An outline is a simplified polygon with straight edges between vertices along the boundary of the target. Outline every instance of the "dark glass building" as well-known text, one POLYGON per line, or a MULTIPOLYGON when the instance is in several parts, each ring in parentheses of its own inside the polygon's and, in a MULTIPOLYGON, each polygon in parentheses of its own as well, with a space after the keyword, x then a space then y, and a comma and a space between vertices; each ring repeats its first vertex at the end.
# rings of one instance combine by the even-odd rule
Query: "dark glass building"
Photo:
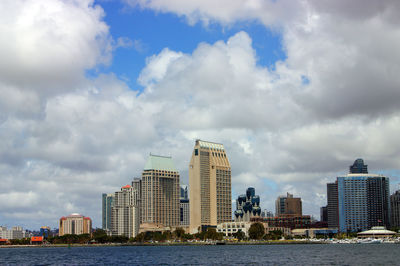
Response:
POLYGON ((368 168, 367 170, 368 165, 365 165, 363 159, 359 158, 360 159, 356 159, 353 164, 349 168, 349 172, 350 174, 354 174, 358 173, 367 174, 368 172, 368 168))

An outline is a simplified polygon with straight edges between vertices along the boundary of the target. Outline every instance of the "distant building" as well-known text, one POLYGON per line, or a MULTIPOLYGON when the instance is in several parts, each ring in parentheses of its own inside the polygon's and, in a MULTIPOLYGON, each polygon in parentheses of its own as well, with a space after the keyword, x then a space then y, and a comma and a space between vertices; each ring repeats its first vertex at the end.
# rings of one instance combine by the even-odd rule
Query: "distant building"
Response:
POLYGON ((24 231, 22 227, 18 226, 15 226, 10 229, 7 229, 7 227, 1 226, 0 227, 0 239, 5 239, 9 240, 14 239, 21 239, 26 237, 26 231, 24 231))
POLYGON ((190 205, 188 195, 188 187, 186 186, 181 186, 180 189, 181 193, 180 194, 180 226, 184 227, 188 227, 190 224, 190 205))
MULTIPOLYGON (((308 215, 297 216, 292 214, 287 214, 289 215, 282 214, 282 215, 274 217, 270 217, 262 218, 264 222, 268 223, 269 226, 272 227, 288 228, 292 229, 301 228, 309 228, 311 224, 311 217, 308 215)), ((258 221, 255 218, 254 221, 258 221)))
POLYGON ((106 193, 102 194, 102 229, 107 230, 111 230, 111 209, 113 205, 114 194, 104 194, 106 193))
POLYGON ((216 231, 219 233, 223 233, 226 236, 232 236, 240 231, 242 231, 245 235, 247 237, 249 236, 248 232, 250 227, 252 223, 250 222, 238 221, 234 221, 236 222, 226 222, 218 224, 217 227, 216 231))
POLYGON ((190 224, 190 206, 189 199, 182 199, 181 197, 180 202, 180 226, 185 227, 189 226, 190 224))
POLYGON ((184 185, 180 186, 180 198, 183 199, 189 199, 188 192, 188 187, 187 185, 184 185))
POLYGON ((338 187, 337 182, 333 183, 328 183, 327 186, 327 201, 328 201, 327 205, 328 225, 329 228, 338 228, 339 226, 339 218, 338 191, 338 187))
POLYGON ((196 140, 189 166, 190 214, 190 232, 195 233, 203 228, 214 227, 221 223, 232 221, 231 174, 231 167, 224 148, 222 144, 199 140, 196 140))
POLYGON ((81 234, 91 234, 92 228, 92 222, 90 218, 77 213, 74 213, 70 215, 65 217, 61 217, 59 221, 59 236, 62 236, 68 234, 80 235, 81 234))
POLYGON ((141 219, 143 224, 152 224, 156 226, 172 227, 176 227, 180 225, 180 199, 179 173, 175 166, 171 157, 168 157, 150 154, 150 155, 142 173, 141 190, 142 206, 141 215, 142 215, 141 219))
POLYGON ((327 222, 328 220, 328 210, 327 206, 323 206, 325 207, 321 207, 320 210, 320 221, 323 222, 327 222))
POLYGON ((251 218, 257 217, 261 217, 260 197, 257 195, 255 195, 255 189, 251 187, 250 187, 246 190, 246 194, 239 195, 236 201, 236 209, 234 213, 235 222, 249 222, 251 218))
POLYGON ((369 229, 374 226, 384 226, 388 227, 390 223, 389 184, 389 178, 381 175, 372 174, 368 174, 367 166, 364 164, 362 159, 357 159, 353 166, 350 166, 350 174, 337 177, 337 182, 328 184, 328 223, 330 228, 336 222, 334 215, 337 211, 338 223, 338 227, 341 232, 355 232, 369 229))
POLYGON ((368 165, 365 165, 363 159, 359 159, 361 158, 354 160, 353 166, 352 164, 349 168, 349 173, 352 174, 368 174, 368 165))
POLYGON ((301 216, 302 216, 302 205, 301 198, 297 198, 293 197, 293 195, 289 193, 288 192, 286 196, 279 196, 275 202, 276 206, 276 216, 286 215, 301 216))
POLYGON ((274 213, 271 211, 266 210, 268 209, 264 209, 261 213, 261 217, 274 217, 274 213))
POLYGON ((400 190, 398 190, 390 196, 391 215, 391 226, 399 228, 400 226, 400 190))
POLYGON ((113 199, 113 205, 111 208, 111 228, 112 235, 117 235, 129 237, 134 237, 138 234, 140 222, 140 215, 139 202, 137 201, 138 195, 140 192, 140 187, 139 189, 133 185, 138 185, 134 182, 132 182, 132 186, 130 185, 123 186, 120 191, 115 192, 113 199))
POLYGON ((51 231, 50 227, 46 226, 44 226, 40 228, 39 235, 43 237, 45 239, 46 239, 51 235, 51 231))

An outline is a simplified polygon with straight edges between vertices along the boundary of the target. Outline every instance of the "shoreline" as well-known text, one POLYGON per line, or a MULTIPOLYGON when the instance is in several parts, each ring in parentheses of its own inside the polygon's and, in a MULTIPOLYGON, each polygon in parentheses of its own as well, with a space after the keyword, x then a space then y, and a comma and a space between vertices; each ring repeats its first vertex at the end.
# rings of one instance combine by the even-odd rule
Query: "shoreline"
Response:
POLYGON ((99 244, 60 244, 38 245, 0 245, 0 248, 62 248, 85 247, 111 247, 134 246, 207 246, 230 245, 287 245, 310 244, 330 244, 326 242, 304 241, 244 241, 242 242, 185 242, 163 243, 133 243, 99 244))

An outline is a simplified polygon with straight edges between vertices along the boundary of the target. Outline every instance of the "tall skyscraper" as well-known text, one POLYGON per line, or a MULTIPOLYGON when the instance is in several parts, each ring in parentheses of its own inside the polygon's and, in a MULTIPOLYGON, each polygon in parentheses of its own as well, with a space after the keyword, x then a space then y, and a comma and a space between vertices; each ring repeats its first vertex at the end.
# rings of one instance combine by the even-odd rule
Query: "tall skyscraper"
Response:
POLYGON ((358 167, 350 167, 350 174, 337 177, 336 183, 328 184, 328 223, 330 227, 334 223, 335 218, 331 216, 337 211, 338 223, 339 230, 342 232, 352 232, 370 229, 373 226, 389 226, 390 222, 389 187, 389 179, 385 176, 373 174, 368 174, 367 166, 363 164, 362 159, 357 159, 354 165, 358 167), (335 198, 335 193, 337 193, 337 201, 335 198), (334 209, 337 204, 337 210, 334 209))
POLYGON ((275 202, 276 206, 276 216, 286 215, 301 216, 302 216, 302 203, 301 198, 297 197, 293 197, 293 195, 289 193, 288 192, 286 196, 279 196, 275 202))
POLYGON ((140 211, 138 199, 140 191, 135 187, 128 185, 122 187, 120 191, 115 192, 113 201, 111 223, 111 230, 113 235, 119 235, 129 237, 134 237, 138 234, 140 222, 140 211))
POLYGON ((92 228, 92 222, 90 218, 84 216, 77 213, 74 213, 70 215, 65 217, 61 217, 59 223, 59 236, 62 236, 68 234, 80 235, 81 234, 91 234, 92 228))
POLYGON ((220 223, 232 221, 231 186, 231 167, 223 145, 216 143, 199 140, 196 140, 189 166, 190 215, 190 232, 194 233, 203 227, 211 226, 215 226, 220 223))
POLYGON ((338 204, 338 189, 337 182, 333 182, 335 183, 328 183, 327 186, 327 201, 328 201, 327 205, 328 225, 329 228, 338 228, 339 226, 339 216, 338 209, 339 211, 338 204))
POLYGON ((112 194, 104 194, 106 193, 102 194, 102 229, 107 230, 111 230, 111 209, 113 202, 114 195, 112 194))
POLYGON ((391 226, 394 227, 400 227, 400 190, 398 190, 390 196, 391 215, 391 226))
POLYGON ((142 223, 153 224, 166 227, 177 227, 180 223, 180 203, 179 198, 180 194, 179 177, 179 173, 175 167, 174 163, 171 157, 160 156, 150 154, 150 155, 142 173, 141 190, 142 202, 141 206, 142 208, 142 223))
POLYGON ((246 190, 246 194, 239 195, 236 201, 236 209, 234 213, 234 215, 235 221, 240 222, 244 221, 245 222, 250 222, 250 219, 254 217, 261 217, 260 198, 258 195, 255 195, 255 189, 251 187, 250 187, 246 190))

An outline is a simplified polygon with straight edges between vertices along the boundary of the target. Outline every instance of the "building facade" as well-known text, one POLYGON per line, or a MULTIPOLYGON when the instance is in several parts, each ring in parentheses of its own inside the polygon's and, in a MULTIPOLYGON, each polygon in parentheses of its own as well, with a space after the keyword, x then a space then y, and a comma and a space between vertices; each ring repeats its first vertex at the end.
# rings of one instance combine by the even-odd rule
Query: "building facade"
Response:
POLYGON ((332 224, 330 213, 330 207, 333 213, 337 212, 338 222, 338 227, 341 232, 357 232, 369 229, 374 226, 390 226, 390 212, 389 189, 389 178, 381 175, 372 174, 368 174, 367 166, 363 164, 363 159, 357 159, 354 164, 350 168, 350 174, 337 177, 337 181, 328 185, 328 223, 330 228, 332 224), (337 203, 337 210, 334 209, 337 203), (337 202, 335 198, 337 192, 337 202))
POLYGON ((276 208, 276 216, 287 215, 302 216, 302 203, 301 198, 296 197, 295 199, 292 194, 288 193, 287 194, 286 196, 279 196, 275 202, 276 208))
POLYGON ((18 226, 15 226, 10 229, 7 229, 7 227, 1 226, 0 227, 0 239, 5 239, 9 240, 16 239, 21 239, 27 237, 27 235, 26 231, 24 231, 22 227, 18 226))
POLYGON ((327 206, 328 224, 328 228, 338 228, 339 226, 339 216, 338 209, 339 211, 338 204, 338 189, 337 182, 333 182, 335 183, 328 183, 327 186, 327 202, 328 200, 327 206))
POLYGON ((399 228, 400 226, 400 190, 395 191, 390 197, 391 215, 391 226, 399 228))
POLYGON ((179 173, 177 170, 171 157, 160 156, 150 154, 150 155, 142 173, 141 188, 141 197, 142 201, 141 205, 142 223, 151 224, 167 227, 176 227, 180 225, 180 199, 179 173))
POLYGON ((59 236, 62 236, 68 234, 78 235, 83 234, 91 234, 92 230, 92 222, 90 218, 77 213, 74 213, 70 215, 65 217, 61 217, 59 221, 59 236))
POLYGON ((132 182, 132 186, 130 185, 123 186, 120 191, 115 192, 113 199, 113 205, 111 209, 111 229, 112 235, 117 235, 129 237, 134 237, 138 234, 140 223, 140 211, 138 198, 140 198, 140 187, 139 189, 135 186, 136 182, 132 182))
POLYGON ((190 223, 190 206, 188 194, 188 187, 186 186, 181 186, 180 189, 180 226, 184 227, 188 227, 190 223))
POLYGON ((190 215, 190 232, 195 233, 208 226, 216 226, 221 223, 232 221, 231 186, 231 167, 224 148, 223 144, 214 143, 200 140, 196 140, 189 166, 190 215))
POLYGON ((242 221, 249 222, 251 218, 258 217, 262 216, 261 215, 260 198, 258 195, 255 195, 255 189, 251 187, 250 187, 246 190, 246 194, 239 195, 236 201, 236 209, 234 213, 234 218, 236 222, 240 222, 242 221))
POLYGON ((111 209, 113 205, 114 194, 104 194, 106 193, 102 194, 102 229, 107 230, 111 230, 111 209))

